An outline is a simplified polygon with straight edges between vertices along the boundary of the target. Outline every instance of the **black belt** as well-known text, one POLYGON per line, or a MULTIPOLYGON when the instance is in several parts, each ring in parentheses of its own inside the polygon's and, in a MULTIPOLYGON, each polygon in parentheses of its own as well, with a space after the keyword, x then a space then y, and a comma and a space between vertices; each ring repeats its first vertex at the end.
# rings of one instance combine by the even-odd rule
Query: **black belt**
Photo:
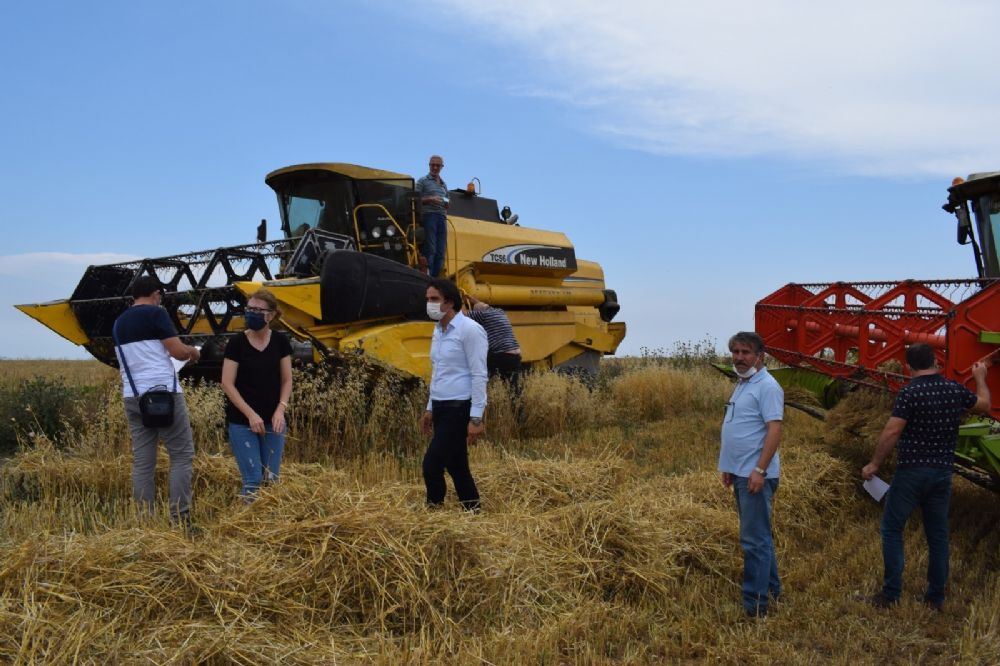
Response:
POLYGON ((463 406, 468 404, 471 405, 471 399, 467 399, 465 400, 432 400, 432 406, 449 407, 458 407, 463 406))

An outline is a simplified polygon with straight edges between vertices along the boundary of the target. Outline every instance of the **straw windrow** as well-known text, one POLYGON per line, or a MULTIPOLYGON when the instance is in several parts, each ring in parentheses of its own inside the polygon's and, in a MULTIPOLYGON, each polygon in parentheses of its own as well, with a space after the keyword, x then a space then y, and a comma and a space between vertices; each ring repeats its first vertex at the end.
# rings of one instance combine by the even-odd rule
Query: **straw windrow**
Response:
MULTIPOLYGON (((955 492, 952 584, 946 613, 933 617, 908 598, 895 614, 880 613, 852 602, 853 594, 873 591, 879 576, 878 508, 857 491, 857 461, 827 454, 823 425, 798 413, 786 415, 780 487, 775 500, 776 543, 787 595, 766 623, 746 622, 739 607, 741 560, 732 494, 721 486, 715 467, 721 410, 731 385, 712 373, 636 366, 589 391, 548 376, 528 379, 533 396, 552 388, 545 406, 526 405, 547 437, 532 437, 509 411, 509 430, 473 447, 471 464, 485 502, 482 515, 465 515, 452 500, 441 511, 424 508, 417 439, 407 440, 422 406, 420 398, 402 400, 393 422, 372 423, 348 404, 326 438, 305 443, 294 429, 288 447, 300 446, 277 485, 266 487, 252 506, 239 503, 237 467, 226 453, 202 451, 195 458, 195 536, 171 528, 165 515, 139 516, 130 499, 130 465, 124 431, 76 432, 58 448, 42 439, 0 469, 0 660, 17 663, 319 664, 324 663, 671 663, 706 660, 727 663, 885 663, 904 653, 922 663, 985 662, 1000 653, 995 568, 1000 542, 993 525, 1000 516, 995 496, 958 481, 955 492), (340 445, 346 431, 371 439, 375 432, 396 432, 400 439, 377 451, 373 443, 340 445)), ((907 590, 918 591, 926 562, 919 528, 907 530, 907 590)), ((207 431, 217 414, 199 390, 188 392, 199 427, 207 431)), ((297 417, 302 431, 322 432, 321 413, 297 417)), ((854 451, 870 446, 873 425, 855 436, 854 451)), ((113 423, 121 405, 111 398, 103 422, 113 423)), ((157 484, 165 488, 165 457, 157 484)))

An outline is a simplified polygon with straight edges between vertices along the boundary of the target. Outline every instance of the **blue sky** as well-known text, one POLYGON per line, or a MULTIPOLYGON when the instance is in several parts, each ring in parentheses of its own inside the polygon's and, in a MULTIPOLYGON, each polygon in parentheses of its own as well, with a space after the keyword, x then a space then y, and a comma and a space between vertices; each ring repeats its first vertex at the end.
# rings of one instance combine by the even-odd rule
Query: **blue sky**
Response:
POLYGON ((989 2, 843 2, 819 8, 800 2, 600 2, 595 0, 405 1, 242 0, 69 2, 12 0, 0 6, 0 200, 0 356, 78 358, 87 354, 13 310, 12 304, 67 298, 87 265, 251 242, 261 217, 278 226, 274 197, 262 177, 279 166, 314 161, 345 161, 423 176, 431 152, 445 156, 444 176, 452 188, 478 176, 484 194, 512 207, 524 225, 566 231, 581 257, 600 261, 630 329, 622 353, 711 337, 723 342, 732 331, 753 327, 753 303, 787 282, 962 277, 975 273, 970 250, 955 243, 954 220, 940 210, 952 176, 1000 168, 1000 134, 994 130, 1000 95, 993 32, 1000 21, 1000 8, 989 2))

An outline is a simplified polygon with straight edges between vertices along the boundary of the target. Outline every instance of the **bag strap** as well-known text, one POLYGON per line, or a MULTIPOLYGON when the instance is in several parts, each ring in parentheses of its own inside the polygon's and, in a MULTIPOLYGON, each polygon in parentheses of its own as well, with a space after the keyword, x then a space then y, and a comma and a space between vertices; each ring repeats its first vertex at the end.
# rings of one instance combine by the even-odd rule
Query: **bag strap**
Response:
POLYGON ((123 347, 119 344, 117 332, 118 328, 119 320, 116 319, 113 326, 112 335, 113 340, 118 351, 120 361, 133 391, 134 396, 139 398, 139 392, 132 376, 126 359, 123 347))
MULTIPOLYGON (((137 399, 140 395, 129 368, 126 360, 123 346, 119 343, 117 334, 119 319, 116 319, 113 325, 112 333, 112 337, 119 355, 121 362, 134 394, 137 399)), ((174 379, 173 384, 173 393, 177 393, 177 374, 174 370, 173 375, 174 379)))

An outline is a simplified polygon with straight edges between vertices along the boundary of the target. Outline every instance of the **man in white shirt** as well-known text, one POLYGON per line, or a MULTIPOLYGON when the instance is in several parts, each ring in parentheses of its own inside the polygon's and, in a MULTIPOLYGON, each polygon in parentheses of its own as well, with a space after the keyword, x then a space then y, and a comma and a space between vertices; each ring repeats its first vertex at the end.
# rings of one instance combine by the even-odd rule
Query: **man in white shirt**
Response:
POLYGON ((199 349, 182 343, 167 312, 161 305, 163 287, 155 276, 140 276, 133 283, 131 290, 134 304, 118 317, 114 325, 114 335, 123 385, 124 405, 132 440, 132 474, 134 498, 144 510, 151 512, 155 495, 155 474, 158 440, 163 439, 170 461, 169 486, 169 505, 171 521, 190 527, 191 485, 194 444, 186 403, 171 359, 194 362, 200 359, 199 349), (144 426, 138 397, 155 387, 165 387, 174 394, 174 416, 170 425, 163 427, 144 426))
POLYGON ((427 408, 421 419, 423 433, 433 436, 423 460, 423 473, 429 506, 442 505, 446 494, 445 471, 451 476, 460 502, 467 511, 479 511, 480 498, 468 464, 468 446, 486 431, 483 419, 486 402, 488 340, 484 328, 461 313, 462 300, 458 288, 450 280, 436 279, 431 281, 426 291, 427 315, 436 322, 431 343, 432 378, 427 408))

